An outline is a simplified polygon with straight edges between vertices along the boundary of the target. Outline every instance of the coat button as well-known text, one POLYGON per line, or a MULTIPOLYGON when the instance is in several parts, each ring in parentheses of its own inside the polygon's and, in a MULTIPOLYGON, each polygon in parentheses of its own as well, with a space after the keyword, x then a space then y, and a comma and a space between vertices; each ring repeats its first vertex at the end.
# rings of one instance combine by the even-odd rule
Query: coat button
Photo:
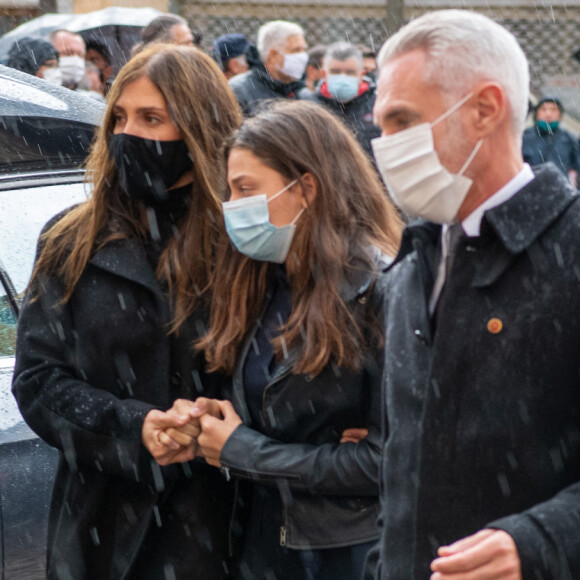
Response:
POLYGON ((368 297, 365 295, 363 295, 359 297, 358 300, 359 303, 364 305, 365 304, 368 302, 368 297))
POLYGON ((423 332, 419 329, 416 329, 414 332, 415 335, 419 341, 425 344, 427 343, 427 339, 423 332))
POLYGON ((181 374, 176 371, 171 374, 171 376, 170 381, 173 386, 180 386, 181 384, 181 374))
POLYGON ((503 322, 498 318, 492 318, 488 321, 487 326, 487 330, 492 334, 498 334, 502 331, 503 327, 503 322))

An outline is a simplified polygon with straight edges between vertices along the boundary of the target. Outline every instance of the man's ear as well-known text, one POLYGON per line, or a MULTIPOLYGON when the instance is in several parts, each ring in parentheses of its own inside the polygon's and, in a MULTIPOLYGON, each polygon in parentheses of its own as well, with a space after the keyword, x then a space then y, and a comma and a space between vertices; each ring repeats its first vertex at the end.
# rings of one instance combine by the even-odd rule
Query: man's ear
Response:
POLYGON ((504 122, 509 114, 508 102, 505 93, 499 84, 492 82, 486 82, 480 84, 474 89, 473 128, 479 138, 483 138, 494 132, 498 126, 504 122))
POLYGON ((302 175, 299 181, 302 191, 302 198, 301 202, 303 207, 308 207, 312 204, 317 193, 318 183, 316 179, 310 172, 306 172, 306 173, 302 175))
POLYGON ((274 66, 278 67, 278 68, 283 66, 284 56, 281 52, 276 49, 272 48, 269 52, 266 61, 263 63, 267 66, 273 67, 274 66))

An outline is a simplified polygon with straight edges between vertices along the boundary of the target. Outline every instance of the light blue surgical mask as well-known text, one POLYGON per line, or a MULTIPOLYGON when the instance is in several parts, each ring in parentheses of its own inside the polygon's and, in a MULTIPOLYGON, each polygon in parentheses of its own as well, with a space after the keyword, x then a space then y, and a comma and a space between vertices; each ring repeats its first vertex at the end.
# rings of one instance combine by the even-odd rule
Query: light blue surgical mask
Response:
POLYGON ((332 75, 327 75, 327 82, 328 90, 334 99, 341 101, 349 101, 358 95, 360 81, 359 77, 356 77, 344 74, 336 74, 332 75))
POLYGON ((231 241, 239 252, 255 260, 282 263, 286 260, 296 228, 295 224, 305 209, 303 208, 289 225, 277 227, 270 222, 268 204, 292 187, 299 180, 295 180, 269 199, 265 194, 248 197, 222 204, 226 229, 231 241))

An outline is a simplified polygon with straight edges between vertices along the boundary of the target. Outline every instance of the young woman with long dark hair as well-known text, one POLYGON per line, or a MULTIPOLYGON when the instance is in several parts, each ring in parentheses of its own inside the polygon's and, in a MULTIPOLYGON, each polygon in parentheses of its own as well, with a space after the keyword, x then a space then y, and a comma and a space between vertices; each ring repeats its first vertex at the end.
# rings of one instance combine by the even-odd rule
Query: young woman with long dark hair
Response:
POLYGON ((213 415, 201 415, 202 431, 197 440, 199 453, 229 476, 251 485, 251 493, 240 502, 249 507, 238 577, 250 580, 358 579, 366 552, 378 535, 375 523, 378 512, 378 464, 379 458, 383 275, 398 247, 401 225, 396 211, 388 199, 375 171, 351 133, 319 105, 303 102, 277 102, 246 122, 231 140, 227 151, 230 200, 222 205, 228 235, 218 253, 214 278, 209 332, 198 342, 208 360, 209 368, 232 376, 232 391, 223 402, 197 401, 194 413, 213 407, 213 415), (368 429, 368 435, 358 441, 340 442, 344 431, 356 427, 368 429))

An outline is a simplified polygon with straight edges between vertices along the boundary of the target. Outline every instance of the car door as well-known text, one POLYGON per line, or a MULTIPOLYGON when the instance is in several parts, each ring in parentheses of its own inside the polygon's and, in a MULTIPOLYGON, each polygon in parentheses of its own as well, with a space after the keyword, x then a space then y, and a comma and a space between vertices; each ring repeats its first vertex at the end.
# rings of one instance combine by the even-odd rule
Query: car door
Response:
POLYGON ((0 66, 0 549, 1 579, 40 580, 45 578, 46 540, 50 496, 58 455, 57 451, 40 440, 23 421, 11 392, 17 322, 19 307, 33 269, 38 237, 45 223, 57 213, 88 198, 91 189, 85 184, 85 173, 82 167, 89 151, 94 133, 103 111, 103 105, 29 75, 0 66))

